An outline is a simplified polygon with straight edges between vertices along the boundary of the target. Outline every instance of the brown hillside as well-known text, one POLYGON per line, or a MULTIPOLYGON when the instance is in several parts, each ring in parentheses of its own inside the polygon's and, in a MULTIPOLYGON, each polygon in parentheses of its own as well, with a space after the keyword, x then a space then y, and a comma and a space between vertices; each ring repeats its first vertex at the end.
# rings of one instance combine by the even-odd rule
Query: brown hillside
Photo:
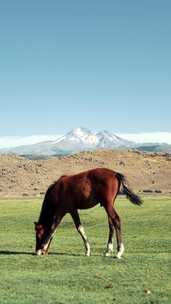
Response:
POLYGON ((22 157, 5 155, 0 156, 0 197, 10 197, 33 196, 43 195, 49 185, 54 181, 58 179, 60 175, 67 174, 72 174, 92 168, 101 167, 106 167, 122 173, 126 175, 131 188, 138 192, 149 191, 155 192, 159 190, 164 194, 171 194, 171 159, 167 154, 163 155, 155 154, 147 154, 135 151, 100 150, 93 152, 86 152, 64 157, 57 157, 46 160, 29 160, 22 157))

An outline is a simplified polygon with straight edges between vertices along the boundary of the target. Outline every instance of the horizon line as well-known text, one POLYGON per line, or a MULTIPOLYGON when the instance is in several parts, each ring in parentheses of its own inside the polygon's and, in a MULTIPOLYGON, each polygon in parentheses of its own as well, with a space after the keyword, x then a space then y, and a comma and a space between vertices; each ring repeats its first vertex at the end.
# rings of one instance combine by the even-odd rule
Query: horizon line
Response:
MULTIPOLYGON (((17 135, 0 136, 0 149, 11 147, 15 147, 23 145, 28 145, 35 144, 47 141, 51 141, 56 140, 70 132, 68 132, 64 134, 43 134, 21 135, 17 135)), ((165 131, 144 132, 132 133, 124 133, 116 132, 116 133, 108 131, 108 132, 116 135, 122 138, 136 143, 139 144, 143 143, 148 144, 152 143, 167 144, 171 144, 171 132, 165 131)), ((92 132, 94 136, 97 132, 92 132)), ((75 128, 71 130, 78 129, 80 128, 75 128)))

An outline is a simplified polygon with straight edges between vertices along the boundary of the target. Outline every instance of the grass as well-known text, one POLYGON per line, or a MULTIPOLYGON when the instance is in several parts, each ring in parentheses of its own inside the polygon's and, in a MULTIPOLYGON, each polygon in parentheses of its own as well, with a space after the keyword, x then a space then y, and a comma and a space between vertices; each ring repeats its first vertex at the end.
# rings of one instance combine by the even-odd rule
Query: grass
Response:
POLYGON ((35 243, 33 221, 37 220, 41 204, 39 199, 0 200, 0 303, 5 304, 35 303, 60 304, 64 303, 91 304, 101 303, 106 304, 117 303, 132 304, 151 303, 158 304, 171 303, 171 204, 171 200, 164 198, 146 198, 143 207, 137 207, 124 199, 118 199, 116 203, 117 209, 122 219, 125 250, 124 257, 120 260, 104 257, 103 254, 106 244, 108 233, 106 216, 103 208, 98 207, 80 212, 81 219, 91 243, 92 251, 92 257, 85 257, 82 241, 76 231, 70 217, 66 216, 56 233, 55 238, 50 249, 50 254, 46 257, 38 257, 33 255, 35 243))

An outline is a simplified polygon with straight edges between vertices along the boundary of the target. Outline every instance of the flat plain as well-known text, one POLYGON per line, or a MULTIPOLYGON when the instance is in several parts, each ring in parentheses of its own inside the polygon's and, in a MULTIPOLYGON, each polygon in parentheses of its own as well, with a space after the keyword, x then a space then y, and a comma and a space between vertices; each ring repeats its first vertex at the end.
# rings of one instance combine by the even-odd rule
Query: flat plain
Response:
POLYGON ((121 260, 103 256, 108 235, 107 219, 103 208, 98 206, 90 210, 80 211, 82 222, 90 241, 92 249, 92 257, 85 257, 82 241, 76 231, 69 215, 65 217, 56 233, 48 256, 38 257, 34 255, 35 237, 33 222, 37 220, 41 206, 41 199, 0 199, 0 303, 7 304, 35 303, 60 304, 72 303, 83 304, 99 303, 108 304, 112 303, 127 304, 142 303, 157 304, 171 303, 171 202, 171 198, 151 197, 145 197, 143 207, 134 206, 127 199, 121 198, 116 199, 116 208, 121 216, 125 249, 125 254, 121 260))

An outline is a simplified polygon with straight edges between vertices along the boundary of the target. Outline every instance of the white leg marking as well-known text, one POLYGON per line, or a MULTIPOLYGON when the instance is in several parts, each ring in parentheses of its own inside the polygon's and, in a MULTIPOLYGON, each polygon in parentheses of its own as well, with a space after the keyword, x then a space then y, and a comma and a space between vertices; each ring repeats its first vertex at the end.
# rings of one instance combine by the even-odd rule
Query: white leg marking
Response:
POLYGON ((78 228, 78 231, 81 235, 83 239, 86 250, 86 254, 84 255, 89 256, 91 255, 91 250, 90 245, 88 241, 88 239, 85 233, 83 226, 80 225, 78 228))
POLYGON ((90 245, 87 241, 86 244, 86 256, 90 256, 91 254, 91 250, 90 245))
POLYGON ((124 246, 122 242, 120 245, 120 248, 116 255, 116 256, 119 260, 123 254, 124 250, 124 246))
POLYGON ((78 228, 78 230, 84 239, 87 240, 87 237, 84 230, 83 226, 80 225, 78 228))
POLYGON ((109 243, 108 246, 108 250, 113 251, 113 243, 109 243))
POLYGON ((46 243, 48 244, 45 244, 43 250, 46 251, 48 247, 50 240, 46 243))
POLYGON ((108 243, 107 245, 107 249, 105 253, 106 258, 107 257, 112 255, 113 251, 113 243, 108 243))

